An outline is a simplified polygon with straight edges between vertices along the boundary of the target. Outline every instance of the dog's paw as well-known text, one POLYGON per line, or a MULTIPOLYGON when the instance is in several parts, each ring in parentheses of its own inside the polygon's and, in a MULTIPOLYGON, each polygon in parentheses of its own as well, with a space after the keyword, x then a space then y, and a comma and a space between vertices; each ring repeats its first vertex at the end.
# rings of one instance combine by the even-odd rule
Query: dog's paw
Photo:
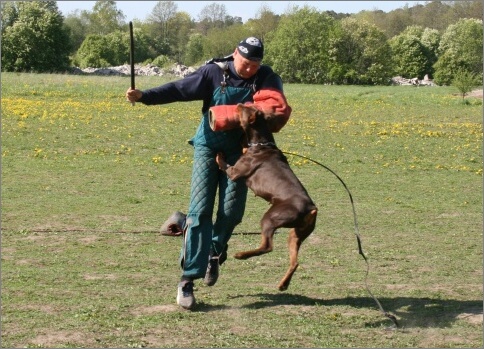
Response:
POLYGON ((225 171, 229 168, 229 166, 225 160, 223 153, 218 153, 216 156, 216 162, 220 170, 225 171))
POLYGON ((236 253, 234 256, 234 258, 241 260, 243 260, 248 259, 248 258, 244 252, 238 252, 240 253, 236 253))
POLYGON ((284 291, 288 289, 288 285, 282 284, 281 283, 278 287, 279 291, 284 291))
POLYGON ((218 154, 217 152, 216 159, 215 157, 216 162, 221 169, 226 166, 225 158, 223 154, 224 153, 219 152, 218 154))

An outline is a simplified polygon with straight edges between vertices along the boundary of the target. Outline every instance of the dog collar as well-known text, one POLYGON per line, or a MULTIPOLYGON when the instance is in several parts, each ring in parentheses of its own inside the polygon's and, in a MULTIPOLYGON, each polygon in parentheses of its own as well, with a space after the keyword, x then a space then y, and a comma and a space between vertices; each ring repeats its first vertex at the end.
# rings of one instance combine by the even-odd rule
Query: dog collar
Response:
POLYGON ((262 143, 248 143, 248 145, 249 147, 261 145, 259 146, 274 146, 275 148, 276 144, 272 142, 264 142, 262 143))

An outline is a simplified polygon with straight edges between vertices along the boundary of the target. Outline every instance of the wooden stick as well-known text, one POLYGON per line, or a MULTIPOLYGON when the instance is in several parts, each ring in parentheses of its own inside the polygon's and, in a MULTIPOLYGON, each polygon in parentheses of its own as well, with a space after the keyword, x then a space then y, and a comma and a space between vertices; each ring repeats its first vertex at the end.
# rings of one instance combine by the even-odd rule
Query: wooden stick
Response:
MULTIPOLYGON (((135 65, 134 58, 134 42, 133 29, 133 25, 131 21, 129 23, 130 43, 130 67, 131 85, 131 89, 135 89, 135 74, 134 63, 135 65)), ((131 102, 132 106, 134 106, 136 102, 131 102)))

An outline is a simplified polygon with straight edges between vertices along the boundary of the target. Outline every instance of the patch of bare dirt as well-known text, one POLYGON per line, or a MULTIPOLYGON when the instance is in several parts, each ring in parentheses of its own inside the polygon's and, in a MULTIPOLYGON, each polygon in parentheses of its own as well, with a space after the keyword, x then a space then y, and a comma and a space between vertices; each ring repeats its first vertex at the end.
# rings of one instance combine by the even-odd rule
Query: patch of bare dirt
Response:
POLYGON ((90 340, 88 335, 87 337, 85 333, 78 332, 60 331, 53 332, 49 332, 37 335, 35 338, 30 341, 30 344, 36 345, 44 347, 51 348, 59 347, 68 343, 71 345, 74 343, 81 343, 87 347, 95 344, 94 340, 90 340))
POLYGON ((117 279, 116 275, 110 274, 85 274, 84 277, 85 280, 115 280, 117 279))
MULTIPOLYGON (((466 94, 465 98, 470 98, 468 97, 475 98, 483 98, 483 90, 477 89, 466 94)), ((453 93, 452 95, 457 97, 461 97, 462 99, 462 94, 460 93, 453 93)))
POLYGON ((466 96, 469 97, 483 98, 483 90, 481 89, 477 89, 472 91, 466 96))
POLYGON ((462 313, 457 316, 457 319, 460 319, 465 321, 471 324, 475 325, 479 325, 483 324, 483 313, 462 313))
POLYGON ((169 304, 171 305, 160 305, 141 307, 135 309, 131 311, 132 314, 136 316, 143 315, 148 315, 160 313, 174 312, 179 310, 177 306, 173 304, 174 305, 169 304))
POLYGON ((79 241, 84 243, 87 244, 92 244, 99 240, 100 239, 99 236, 86 236, 81 238, 80 237, 79 241))
POLYGON ((39 311, 52 315, 57 313, 58 312, 53 306, 45 304, 46 305, 33 304, 29 304, 31 305, 27 305, 19 307, 19 308, 23 310, 34 311, 39 311))

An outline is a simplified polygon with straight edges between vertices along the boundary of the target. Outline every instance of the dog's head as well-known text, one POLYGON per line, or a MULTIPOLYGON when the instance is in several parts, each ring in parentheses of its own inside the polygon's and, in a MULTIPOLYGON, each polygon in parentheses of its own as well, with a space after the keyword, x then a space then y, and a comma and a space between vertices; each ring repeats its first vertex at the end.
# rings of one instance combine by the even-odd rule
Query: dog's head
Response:
POLYGON ((246 131, 257 122, 258 124, 264 121, 264 113, 257 108, 251 105, 245 105, 239 102, 236 109, 239 119, 241 127, 246 131))
POLYGON ((242 140, 243 144, 265 142, 274 142, 274 138, 269 126, 268 121, 265 114, 253 105, 241 104, 239 103, 236 109, 241 127, 244 131, 244 139, 242 140))
POLYGON ((249 126, 256 128, 260 131, 266 130, 271 133, 278 132, 286 123, 288 119, 281 116, 279 116, 274 113, 266 112, 260 110, 253 105, 249 104, 244 104, 238 103, 236 110, 236 114, 239 120, 240 125, 246 132, 249 126))

